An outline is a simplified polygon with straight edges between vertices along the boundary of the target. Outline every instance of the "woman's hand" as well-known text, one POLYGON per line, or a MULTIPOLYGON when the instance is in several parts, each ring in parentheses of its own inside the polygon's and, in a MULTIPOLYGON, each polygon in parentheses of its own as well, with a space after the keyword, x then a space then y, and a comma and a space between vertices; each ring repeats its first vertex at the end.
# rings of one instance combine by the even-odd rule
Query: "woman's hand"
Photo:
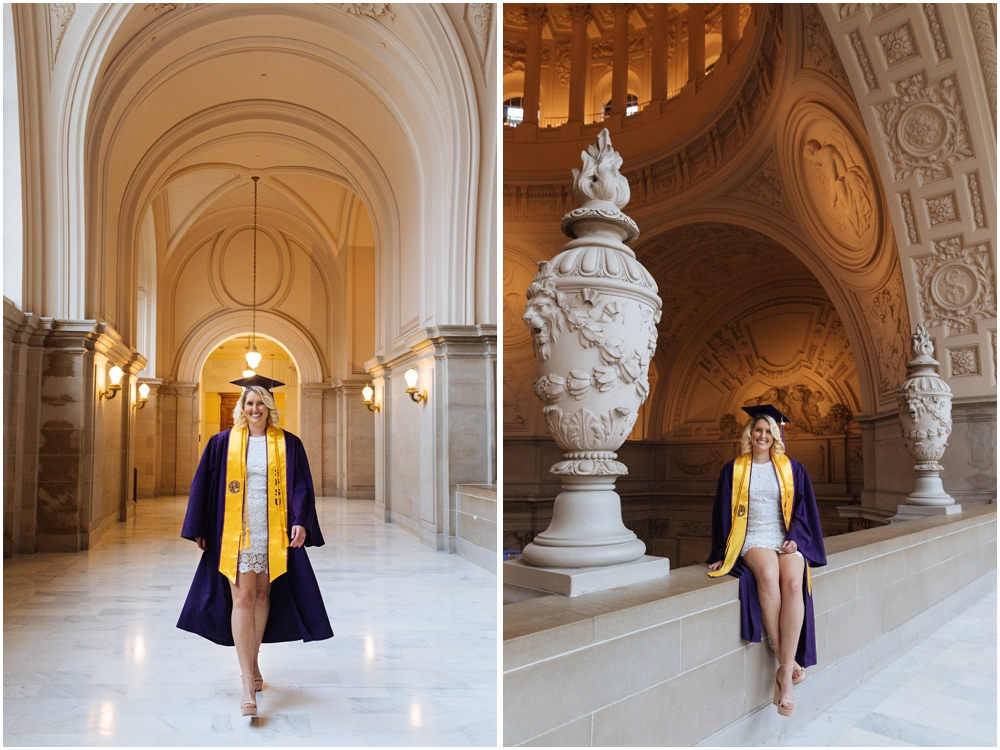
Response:
POLYGON ((714 571, 719 570, 722 566, 723 562, 719 561, 717 562, 709 565, 708 568, 709 571, 714 571))
POLYGON ((306 533, 305 528, 299 525, 294 525, 292 529, 290 547, 302 547, 305 541, 306 533))
POLYGON ((785 540, 780 547, 779 551, 784 554, 794 554, 797 550, 797 545, 795 541, 789 540, 785 540))
POLYGON ((199 537, 195 537, 196 544, 201 551, 206 551, 206 539, 199 537))

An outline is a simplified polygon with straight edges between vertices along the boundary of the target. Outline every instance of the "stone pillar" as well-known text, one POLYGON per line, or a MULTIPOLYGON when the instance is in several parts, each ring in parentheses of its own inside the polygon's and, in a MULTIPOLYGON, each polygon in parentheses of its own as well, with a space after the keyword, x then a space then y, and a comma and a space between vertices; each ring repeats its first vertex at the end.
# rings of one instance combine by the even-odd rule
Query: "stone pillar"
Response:
POLYGON ((33 552, 34 526, 34 500, 36 496, 36 451, 30 449, 37 446, 24 438, 29 434, 36 434, 39 402, 38 396, 40 370, 29 367, 31 349, 29 344, 39 324, 38 316, 23 313, 5 296, 4 301, 4 453, 3 556, 9 557, 26 552, 33 552))
POLYGON ((587 26, 591 18, 590 8, 589 4, 571 4, 568 8, 572 24, 570 88, 569 99, 569 113, 568 122, 583 124, 585 112, 587 63, 587 26))
POLYGON ((705 74, 705 4, 689 4, 688 9, 688 82, 700 80, 705 74))
POLYGON ((393 437, 388 418, 392 405, 389 397, 390 393, 389 383, 390 369, 383 364, 383 359, 377 356, 364 364, 372 377, 373 401, 379 408, 374 414, 374 478, 375 482, 374 511, 377 518, 386 523, 392 521, 391 496, 393 480, 387 469, 390 463, 387 451, 393 437))
POLYGON ((170 381, 162 384, 160 389, 161 399, 161 495, 187 495, 200 458, 198 451, 199 442, 197 398, 197 382, 170 381))
POLYGON ((721 3, 722 23, 722 51, 724 60, 728 63, 728 53, 732 52, 740 41, 740 24, 739 19, 740 7, 739 3, 721 3))
POLYGON ((147 499, 161 494, 159 484, 161 473, 160 463, 162 455, 161 440, 161 422, 160 415, 162 379, 154 378, 144 378, 140 380, 150 387, 147 403, 140 409, 135 409, 134 433, 134 466, 138 471, 138 498, 147 499))
POLYGON ((898 398, 901 406, 899 416, 906 447, 917 463, 914 467, 917 477, 914 490, 906 499, 908 503, 899 505, 894 521, 934 514, 949 514, 961 512, 961 507, 944 490, 940 474, 944 469, 939 462, 943 456, 952 430, 951 407, 952 394, 949 386, 937 373, 938 362, 933 357, 933 345, 927 332, 922 324, 918 324, 912 342, 914 359, 907 364, 909 375, 900 388, 898 398))
POLYGON ((668 42, 667 35, 668 13, 669 5, 664 3, 654 3, 653 8, 653 17, 651 63, 651 101, 665 102, 668 97, 668 79, 667 60, 668 42))
POLYGON ((375 454, 376 512, 418 535, 427 544, 438 550, 456 552, 456 487, 463 484, 496 485, 496 325, 454 325, 428 328, 408 341, 393 357, 377 356, 365 364, 372 376, 376 402, 381 406, 375 421, 375 454), (419 373, 418 392, 427 391, 427 403, 415 403, 406 391, 404 375, 411 365, 419 373))
POLYGON ((537 126, 540 97, 540 79, 542 40, 542 25, 546 15, 546 5, 527 5, 525 11, 527 22, 527 29, 524 84, 524 115, 522 124, 537 126))
POLYGON ((375 499, 375 478, 374 435, 375 415, 364 405, 362 390, 368 380, 355 381, 340 381, 332 384, 336 407, 336 430, 337 462, 335 480, 335 491, 337 496, 352 499, 375 499))
POLYGON ((324 396, 331 389, 327 383, 301 383, 300 388, 301 404, 300 435, 310 466, 313 481, 314 491, 319 495, 323 495, 325 462, 324 445, 324 406, 324 396))
POLYGON ((562 217, 562 230, 571 239, 552 261, 539 263, 539 271, 527 292, 528 303, 522 318, 532 332, 538 376, 533 389, 541 401, 550 432, 565 456, 549 470, 563 480, 562 491, 555 499, 551 524, 523 550, 523 560, 505 569, 505 582, 571 594, 659 577, 670 571, 667 559, 644 558, 645 546, 622 522, 620 498, 614 490, 615 478, 628 472, 615 453, 629 434, 649 391, 648 368, 656 347, 661 306, 655 281, 625 244, 639 236, 635 222, 621 211, 631 197, 628 182, 619 172, 622 162, 605 128, 583 156, 583 170, 574 169, 573 194, 583 205, 562 217), (525 566, 562 569, 562 573, 535 574, 525 566), (600 277, 587 270, 592 267, 605 269, 600 277), (578 575, 565 569, 592 569, 578 575))
POLYGON ((628 89, 628 48, 629 16, 634 4, 614 4, 612 8, 614 20, 612 60, 612 86, 611 115, 625 115, 628 89))

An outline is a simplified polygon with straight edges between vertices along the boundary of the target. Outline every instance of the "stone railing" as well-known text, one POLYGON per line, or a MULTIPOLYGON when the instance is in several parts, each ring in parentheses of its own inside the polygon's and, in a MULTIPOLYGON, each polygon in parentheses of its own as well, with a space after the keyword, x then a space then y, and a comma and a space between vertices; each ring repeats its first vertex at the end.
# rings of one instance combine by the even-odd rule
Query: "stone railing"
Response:
POLYGON ((495 485, 457 485, 455 489, 456 499, 456 553, 493 572, 497 572, 498 556, 496 536, 497 530, 497 490, 495 485))
POLYGON ((772 704, 771 680, 777 665, 768 644, 747 644, 740 639, 738 585, 735 578, 708 579, 704 565, 675 570, 665 579, 573 598, 505 589, 504 624, 504 740, 506 745, 773 745, 798 729, 996 585, 996 506, 987 504, 959 515, 931 517, 853 533, 826 540, 828 565, 812 575, 819 661, 795 692, 796 710, 793 719, 778 717, 772 704))

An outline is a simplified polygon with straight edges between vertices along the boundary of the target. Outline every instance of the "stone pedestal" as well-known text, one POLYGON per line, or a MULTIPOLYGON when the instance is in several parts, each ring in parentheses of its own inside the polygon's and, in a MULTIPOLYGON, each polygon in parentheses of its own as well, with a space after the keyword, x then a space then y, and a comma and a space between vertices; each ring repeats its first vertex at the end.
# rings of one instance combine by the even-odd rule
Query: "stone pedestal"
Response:
POLYGON ((503 582, 507 584, 568 596, 576 596, 620 587, 656 579, 668 575, 670 571, 669 559, 644 555, 638 560, 623 564, 583 568, 542 568, 529 565, 520 560, 503 563, 503 582))
POLYGON ((918 505, 902 504, 898 506, 896 515, 891 518, 890 523, 894 523, 931 516, 944 515, 953 515, 962 513, 962 506, 958 504, 929 506, 925 505, 918 505))

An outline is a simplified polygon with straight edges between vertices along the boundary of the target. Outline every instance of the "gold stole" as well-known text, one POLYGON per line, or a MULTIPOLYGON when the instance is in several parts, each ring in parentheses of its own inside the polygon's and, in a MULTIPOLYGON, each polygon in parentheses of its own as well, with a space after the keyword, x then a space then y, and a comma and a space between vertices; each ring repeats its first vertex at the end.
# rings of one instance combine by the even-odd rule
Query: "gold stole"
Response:
MULTIPOLYGON (((248 428, 233 428, 230 433, 227 460, 225 504, 219 571, 232 582, 236 581, 239 551, 250 546, 250 534, 245 506, 246 476, 246 458, 248 439, 248 428)), ((287 571, 287 505, 286 448, 283 430, 269 425, 266 432, 268 478, 267 485, 268 509, 268 564, 269 580, 273 581, 287 571)))
MULTIPOLYGON (((707 574, 712 577, 719 577, 729 573, 735 564, 745 540, 749 502, 749 490, 752 461, 752 454, 743 454, 734 460, 731 508, 732 516, 731 529, 726 544, 725 556, 722 567, 716 571, 711 571, 707 574)), ((791 522, 794 493, 793 473, 790 460, 786 454, 771 456, 776 469, 781 493, 781 504, 785 526, 787 532, 791 522)), ((808 573, 808 565, 806 565, 808 590, 811 595, 811 578, 808 573)))

